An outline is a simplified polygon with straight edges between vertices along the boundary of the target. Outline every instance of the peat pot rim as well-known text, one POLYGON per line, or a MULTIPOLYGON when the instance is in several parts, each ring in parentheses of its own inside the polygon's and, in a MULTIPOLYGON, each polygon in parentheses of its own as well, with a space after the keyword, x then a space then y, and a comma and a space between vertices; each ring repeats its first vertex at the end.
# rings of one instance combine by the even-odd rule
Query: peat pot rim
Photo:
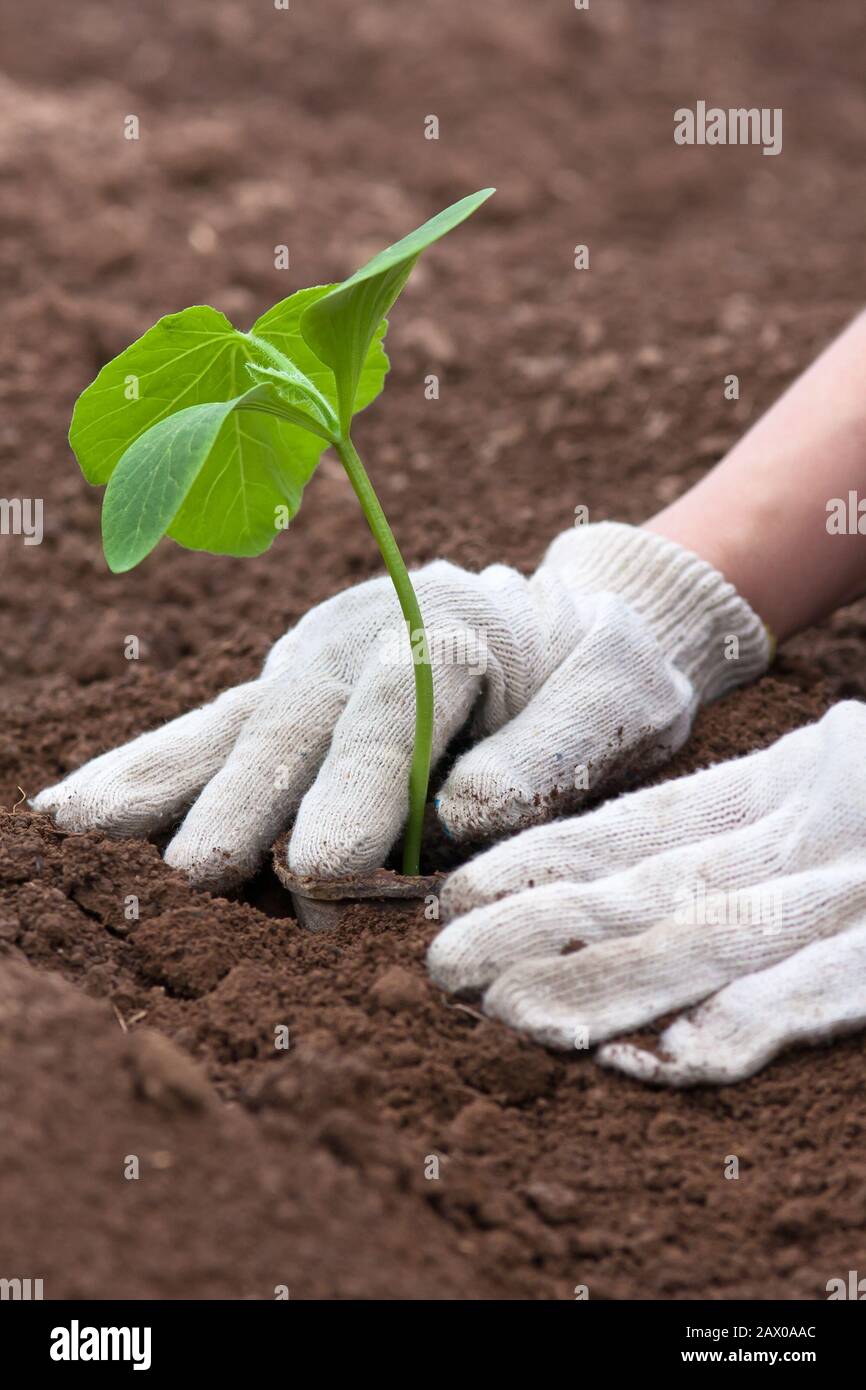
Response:
POLYGON ((407 876, 380 867, 362 874, 331 878, 292 874, 287 865, 288 833, 284 833, 275 843, 272 849, 273 870, 280 882, 291 894, 299 921, 310 929, 317 930, 334 925, 339 906, 361 901, 377 901, 383 906, 392 905, 395 909, 437 895, 446 875, 443 871, 427 875, 407 876))

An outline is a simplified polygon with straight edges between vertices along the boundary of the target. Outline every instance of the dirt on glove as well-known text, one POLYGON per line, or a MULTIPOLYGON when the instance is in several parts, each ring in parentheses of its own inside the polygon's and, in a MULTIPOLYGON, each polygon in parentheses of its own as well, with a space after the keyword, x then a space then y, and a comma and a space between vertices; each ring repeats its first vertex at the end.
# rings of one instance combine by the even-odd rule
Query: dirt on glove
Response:
MULTIPOLYGON (((449 1, 362 6, 338 0, 267 16, 235 0, 64 7, 37 34, 22 8, 0 0, 5 39, 0 88, 0 281, 10 302, 0 352, 2 494, 44 498, 44 543, 0 534, 0 639, 5 697, 0 744, 0 969, 0 1276, 43 1278, 46 1297, 275 1297, 572 1298, 580 1285, 594 1298, 824 1298, 827 1280, 864 1267, 866 1039, 789 1053, 743 1085, 678 1093, 650 1091, 579 1056, 552 1055, 436 991, 422 964, 436 923, 395 927, 361 904, 325 937, 301 932, 274 877, 265 871, 238 901, 196 893, 150 844, 62 834, 17 803, 90 757, 253 674, 272 641, 312 603, 376 570, 376 558, 338 464, 325 460, 290 534, 257 562, 217 559, 166 545, 136 573, 110 578, 99 553, 99 496, 84 485, 63 441, 71 403, 99 366, 165 311, 211 301, 245 327, 270 301, 304 284, 338 277, 452 197, 491 182, 501 190, 482 215, 425 263, 393 319, 390 385, 359 435, 407 559, 533 565, 582 503, 592 517, 639 521, 695 481, 862 303, 866 288, 855 139, 866 118, 854 0, 815 18, 806 0, 573 9, 551 0, 500 0, 495 14, 449 1), (784 107, 785 153, 766 160, 758 148, 680 149, 671 138, 685 70, 722 104, 784 107), (291 274, 274 269, 274 246, 291 244, 291 274), (573 270, 575 244, 590 245, 591 272, 573 270), (123 139, 127 113, 140 114, 141 139, 123 139), (423 140, 427 113, 439 114, 440 140, 423 140), (734 372, 741 398, 725 400, 724 377, 734 372), (428 374, 439 377, 439 400, 424 399, 428 374), (128 635, 140 638, 140 659, 125 660, 128 635)), ((786 646, 771 677, 705 711, 668 776, 764 746, 844 696, 866 697, 866 608, 861 603, 786 646)))

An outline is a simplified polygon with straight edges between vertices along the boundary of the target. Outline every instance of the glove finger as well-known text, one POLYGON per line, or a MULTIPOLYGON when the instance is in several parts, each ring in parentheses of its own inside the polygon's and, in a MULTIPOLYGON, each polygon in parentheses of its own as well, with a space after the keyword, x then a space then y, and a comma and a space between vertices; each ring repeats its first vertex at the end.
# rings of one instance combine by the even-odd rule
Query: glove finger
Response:
POLYGON ((691 1017, 678 1018, 659 1038, 657 1055, 627 1043, 608 1043, 599 1049, 596 1060, 645 1083, 681 1087, 698 1084, 729 1084, 752 1076, 788 1045, 813 1044, 866 1027, 866 923, 808 946, 777 965, 734 981, 697 1009, 691 1017))
MULTIPOLYGON (((391 664, 374 658, 367 664, 336 728, 326 759, 300 807, 289 845, 289 864, 293 873, 334 877, 363 872, 381 865, 399 834, 408 814, 408 780, 414 739, 415 711, 412 671, 407 663, 391 664)), ((434 667, 435 713, 432 760, 434 766, 452 736, 466 720, 480 688, 480 677, 462 665, 434 667)))
MULTIPOLYGON (((513 965, 529 958, 561 950, 576 940, 585 944, 647 931, 666 918, 691 914, 690 932, 696 932, 694 921, 720 883, 730 892, 744 868, 741 831, 709 842, 701 855, 701 867, 713 878, 695 891, 695 874, 688 860, 691 847, 667 852, 606 878, 583 884, 551 881, 478 907, 450 922, 431 944, 429 962, 437 981, 450 990, 478 991, 513 965)), ((446 882, 440 900, 440 911, 450 908, 446 882)))
POLYGON ((666 921, 637 936, 601 941, 571 955, 541 956, 516 964, 499 976, 483 997, 484 1011, 545 1045, 560 1050, 590 1048, 618 1033, 641 1026, 672 1009, 695 1003, 726 983, 728 978, 716 962, 695 947, 695 929, 666 921))
POLYGON ((485 837, 542 822, 572 809, 619 781, 627 771, 646 771, 663 763, 684 743, 696 708, 696 696, 689 680, 666 660, 656 640, 639 616, 616 596, 605 594, 593 598, 586 630, 575 647, 518 715, 459 759, 443 787, 436 807, 445 826, 454 838, 485 837))
MULTIPOLYGON (((723 835, 740 831, 744 869, 758 850, 760 877, 767 877, 772 868, 766 847, 775 840, 783 849, 803 809, 795 795, 801 793, 821 755, 820 724, 787 735, 769 748, 656 786, 623 795, 582 816, 534 828, 491 848, 455 871, 443 885, 440 908, 446 922, 474 908, 535 885, 558 881, 587 882, 610 876, 683 849, 696 851, 670 865, 673 871, 722 882, 711 867, 723 835), (701 860, 705 854, 710 860, 701 875, 701 860)), ((727 858, 734 876, 729 887, 755 880, 737 869, 738 850, 727 858)))
MULTIPOLYGON (((583 884, 556 881, 523 890, 474 909, 450 922, 432 943, 427 961, 436 981, 451 991, 479 991, 520 961, 561 951, 576 941, 585 944, 645 933, 668 918, 681 922, 693 938, 714 929, 703 924, 706 918, 719 919, 729 905, 745 920, 752 908, 757 919, 781 908, 781 890, 761 883, 766 870, 762 845, 748 844, 742 828, 695 847, 681 847, 648 859, 621 872, 583 884)), ((440 911, 447 912, 453 904, 445 883, 440 900, 440 911)))
POLYGON ((59 827, 74 831, 98 829, 117 835, 147 835, 171 823, 191 801, 224 760, 257 699, 260 684, 254 680, 226 691, 208 705, 192 710, 160 728, 142 734, 125 745, 94 758, 59 783, 40 792, 31 802, 35 810, 50 813, 59 827))
POLYGON ((551 950, 560 950, 576 939, 585 943, 644 932, 668 917, 681 922, 693 932, 710 931, 718 922, 732 921, 735 936, 738 923, 783 917, 784 895, 810 894, 814 881, 807 875, 808 888, 783 879, 766 882, 772 852, 765 841, 743 827, 693 846, 682 846, 648 858, 623 871, 585 883, 549 882, 487 902, 449 921, 455 898, 447 880, 440 895, 440 913, 449 923, 434 943, 436 959, 452 981, 448 988, 480 989, 514 962, 551 950))
POLYGON ((566 883, 553 883, 515 894, 498 902, 474 910, 448 925, 435 937, 428 951, 427 964, 434 981, 449 992, 472 993, 479 991, 510 967, 532 956, 546 956, 560 951, 573 941, 599 939, 601 933, 593 926, 590 913, 586 911, 586 895, 582 886, 566 883))
MULTIPOLYGON (((655 1019, 666 1012, 696 1003, 738 977, 771 967, 816 940, 836 933, 866 913, 866 884, 859 861, 843 857, 840 861, 757 885, 753 893, 742 897, 727 892, 714 902, 708 920, 663 920, 640 934, 599 941, 574 954, 525 958, 497 977, 484 999, 485 1009, 551 1046, 568 1047, 576 1029, 586 1029, 590 1046, 655 1019)), ((572 938, 590 939, 579 919, 572 919, 572 938)))
POLYGON ((265 852, 290 821, 325 756, 336 723, 348 700, 348 687, 322 667, 305 670, 294 678, 280 677, 260 683, 257 702, 228 755, 204 787, 164 854, 167 863, 186 872, 195 883, 213 889, 224 888, 245 880, 255 872, 265 852))

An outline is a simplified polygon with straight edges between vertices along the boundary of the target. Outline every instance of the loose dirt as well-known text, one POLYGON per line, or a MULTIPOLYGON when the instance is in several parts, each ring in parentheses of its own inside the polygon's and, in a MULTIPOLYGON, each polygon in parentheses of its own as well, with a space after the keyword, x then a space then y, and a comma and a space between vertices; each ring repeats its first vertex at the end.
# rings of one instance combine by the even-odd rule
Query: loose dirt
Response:
MULTIPOLYGON (((438 0, 358 6, 343 0, 273 12, 226 0, 51 7, 37 33, 22 7, 0 0, 5 41, 0 78, 0 280, 7 305, 0 355, 2 495, 44 498, 44 543, 0 535, 0 655, 3 667, 0 800, 7 809, 89 757, 253 674, 271 642, 312 603, 376 570, 376 558, 338 464, 325 461, 290 532, 261 560, 240 563, 163 547, 137 572, 109 577, 99 551, 99 496, 85 486, 63 440, 73 399, 100 364, 167 310, 212 301, 243 327, 281 293, 339 276, 451 198, 491 182, 501 190, 486 212, 431 256, 393 317, 391 380, 360 441, 408 559, 533 565, 582 503, 599 518, 639 521, 697 479, 864 301, 859 150, 863 119, 861 6, 837 2, 816 27, 806 0, 573 8, 553 0, 474 7, 438 0), (671 113, 697 95, 727 105, 783 106, 785 152, 674 147, 671 113), (590 246, 591 271, 573 270, 574 246, 590 246), (273 269, 276 245, 290 245, 291 271, 273 269), (141 140, 123 139, 127 114, 140 115, 141 140), (741 378, 740 401, 722 396, 728 372, 741 378), (440 140, 423 140, 427 114, 440 116, 440 140), (126 636, 139 636, 141 659, 124 659, 126 636), (440 379, 439 401, 424 399, 430 372, 440 379)), ((326 937, 300 932, 274 876, 264 872, 237 902, 200 894, 162 863, 155 845, 62 834, 21 806, 0 819, 0 1274, 44 1278, 46 1297, 270 1297, 282 1285, 295 1297, 568 1298, 584 1283, 593 1297, 822 1297, 827 1279, 863 1265, 865 1039, 785 1055, 753 1081, 720 1090, 657 1094, 576 1058, 551 1055, 437 993, 422 964, 435 924, 390 926, 360 904, 326 937), (740 1158, 739 1181, 723 1178, 730 1154, 740 1158)), ((860 603, 784 648, 772 676, 704 712, 672 775, 765 745, 843 696, 866 696, 866 607, 860 603)))

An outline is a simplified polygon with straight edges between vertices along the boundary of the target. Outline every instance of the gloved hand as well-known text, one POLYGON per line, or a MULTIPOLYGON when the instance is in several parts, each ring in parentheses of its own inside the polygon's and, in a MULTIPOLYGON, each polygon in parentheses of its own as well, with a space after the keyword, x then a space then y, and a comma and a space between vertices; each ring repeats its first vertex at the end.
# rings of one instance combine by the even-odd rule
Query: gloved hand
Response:
MULTIPOLYGON (((714 568, 660 536, 624 525, 605 523, 575 528, 556 539, 531 580, 502 565, 474 574, 439 561, 413 575, 430 642, 436 701, 434 761, 474 710, 475 745, 456 763, 441 792, 438 812, 452 836, 473 838, 544 819, 609 786, 636 762, 645 770, 667 759, 685 740, 698 704, 760 674, 769 660, 769 640, 758 618, 714 568)), ((398 837, 408 810, 408 774, 414 729, 414 692, 408 655, 409 643, 390 581, 377 578, 320 604, 273 646, 259 679, 229 690, 211 703, 92 761, 34 800, 66 829, 143 835, 166 826, 191 806, 166 852, 166 860, 209 888, 227 886, 253 873, 264 851, 295 817, 288 862, 295 873, 335 876, 377 867, 398 837)))
POLYGON ((484 1011, 556 1049, 594 1046, 670 1012, 706 1000, 691 1017, 678 1018, 660 1037, 657 1056, 626 1043, 606 1043, 596 1058, 643 1081, 676 1085, 732 1082, 754 1073, 788 1043, 815 1041, 866 1025, 866 704, 840 702, 816 724, 794 731, 764 751, 613 800, 585 816, 526 831, 469 862, 445 880, 440 908, 449 923, 430 946, 429 967, 436 981, 450 991, 484 991, 484 1011))

